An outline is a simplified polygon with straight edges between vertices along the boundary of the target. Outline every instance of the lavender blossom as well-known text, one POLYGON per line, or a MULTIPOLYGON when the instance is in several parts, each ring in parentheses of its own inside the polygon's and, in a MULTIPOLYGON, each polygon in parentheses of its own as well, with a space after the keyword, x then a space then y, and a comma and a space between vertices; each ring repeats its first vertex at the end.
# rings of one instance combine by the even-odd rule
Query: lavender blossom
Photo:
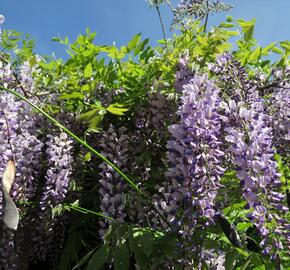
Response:
MULTIPOLYGON (((15 159, 16 163, 16 176, 10 194, 12 200, 16 203, 21 215, 20 225, 18 229, 20 232, 25 224, 23 217, 27 214, 27 206, 30 201, 36 194, 41 165, 43 143, 36 137, 37 133, 36 124, 38 118, 32 114, 29 106, 19 101, 10 94, 2 92, 0 96, 0 136, 1 140, 0 153, 0 172, 3 174, 4 169, 9 159, 15 159)), ((15 265, 17 256, 19 255, 14 247, 19 248, 15 245, 22 233, 13 234, 9 236, 9 242, 7 236, 7 228, 1 227, 3 231, 3 240, 8 240, 0 247, 6 251, 0 252, 0 261, 10 269, 15 269, 10 265, 15 265)), ((13 82, 12 72, 9 65, 3 66, 3 62, 0 74, 1 78, 1 84, 5 84, 13 82)), ((0 198, 0 218, 2 215, 2 192, 0 198)))
POLYGON ((250 81, 247 73, 246 72, 244 67, 242 67, 241 63, 235 59, 232 54, 227 53, 220 55, 218 55, 214 64, 210 63, 208 66, 209 70, 213 72, 219 79, 215 82, 223 91, 223 95, 230 97, 237 102, 244 100, 244 101, 249 99, 248 95, 249 96, 252 92, 254 88, 254 84, 250 81))
MULTIPOLYGON (((127 216, 125 207, 126 203, 126 183, 121 179, 120 175, 113 170, 110 166, 103 162, 98 166, 101 170, 100 174, 100 186, 99 190, 100 198, 100 207, 102 211, 105 215, 109 216, 121 222, 123 222, 126 216, 127 216)), ((125 132, 125 128, 121 128, 118 130, 119 136, 117 133, 112 125, 111 125, 107 132, 103 132, 103 133, 99 141, 99 147, 101 147, 102 151, 101 153, 113 162, 114 162, 125 174, 128 170, 126 166, 128 166, 129 156, 128 149, 129 143, 129 139, 125 132)), ((103 236, 107 227, 107 221, 101 221, 100 223, 101 227, 100 231, 100 235, 103 236)))
POLYGON ((182 92, 183 90, 184 85, 189 84, 192 79, 194 75, 194 71, 191 70, 188 65, 189 59, 188 51, 187 51, 180 57, 179 62, 177 65, 177 70, 175 76, 175 80, 176 78, 174 85, 176 91, 178 92, 182 92))
MULTIPOLYGON (((19 75, 19 79, 21 83, 21 85, 25 90, 31 92, 29 93, 33 93, 35 90, 35 82, 33 76, 34 78, 35 74, 40 72, 40 71, 37 64, 36 64, 32 66, 29 61, 25 61, 21 66, 20 68, 19 75)), ((35 58, 36 62, 40 62, 41 58, 37 55, 35 58)))
POLYGON ((72 155, 72 140, 69 139, 66 133, 62 133, 59 135, 54 135, 48 134, 46 143, 47 167, 44 186, 41 198, 39 203, 40 211, 37 220, 35 221, 38 225, 34 234, 35 234, 33 238, 34 253, 40 261, 45 261, 50 254, 48 247, 51 245, 56 247, 54 242, 50 241, 53 237, 49 236, 56 224, 52 215, 52 209, 58 206, 64 202, 70 184, 73 158, 72 155))
POLYGON ((290 84, 288 87, 276 89, 271 96, 270 101, 270 106, 268 107, 268 111, 271 116, 271 120, 270 121, 273 128, 274 134, 274 138, 273 142, 279 153, 284 156, 289 156, 290 152, 289 146, 290 144, 290 84))
POLYGON ((201 255, 200 260, 201 261, 199 267, 199 269, 203 269, 202 266, 203 262, 204 263, 207 265, 208 269, 215 270, 225 270, 225 255, 227 255, 223 252, 219 252, 218 255, 215 250, 211 249, 213 250, 204 250, 201 255))
POLYGON ((46 181, 45 188, 40 204, 42 211, 47 203, 53 207, 63 202, 69 187, 71 171, 72 169, 72 140, 68 138, 67 133, 61 133, 55 136, 51 135, 47 135, 48 140, 46 142, 47 148, 46 152, 48 159, 48 169, 45 178, 46 181))
MULTIPOLYGON (((281 244, 273 245, 276 240, 270 239, 269 228, 267 224, 271 222, 273 216, 270 210, 272 207, 278 211, 287 211, 287 209, 282 203, 284 196, 277 191, 281 185, 277 171, 277 165, 274 159, 274 152, 272 146, 272 130, 267 124, 267 116, 260 111, 255 111, 256 105, 248 110, 243 103, 236 104, 234 100, 229 100, 227 110, 230 122, 231 118, 236 118, 233 126, 225 128, 227 135, 224 139, 230 144, 229 151, 232 157, 231 161, 236 165, 237 176, 241 182, 243 196, 247 202, 247 207, 249 210, 248 218, 254 223, 264 241, 262 242, 268 244, 264 247, 264 251, 274 248, 280 249, 281 244)), ((287 237, 284 230, 283 234, 287 237)))
POLYGON ((224 154, 221 150, 221 142, 219 142, 221 118, 217 111, 220 103, 219 94, 219 90, 215 88, 212 82, 205 76, 200 76, 196 75, 190 84, 184 86, 183 95, 181 99, 181 105, 177 113, 180 117, 180 124, 176 124, 169 127, 172 139, 167 142, 168 154, 168 162, 169 168, 166 174, 169 183, 164 183, 165 187, 158 190, 164 194, 164 199, 156 203, 159 209, 166 215, 168 220, 177 231, 187 239, 191 238, 195 227, 201 226, 202 227, 211 223, 216 212, 214 208, 215 199, 219 186, 219 181, 224 169, 220 166, 224 154))
POLYGON ((137 129, 141 131, 147 139, 152 139, 152 132, 157 132, 160 138, 164 137, 166 127, 166 123, 171 114, 166 106, 167 104, 166 96, 158 92, 156 93, 148 93, 148 106, 138 112, 137 111, 136 124, 137 129))
POLYGON ((4 22, 5 21, 5 17, 1 14, 0 15, 0 42, 2 39, 1 34, 2 32, 2 30, 1 26, 4 22))

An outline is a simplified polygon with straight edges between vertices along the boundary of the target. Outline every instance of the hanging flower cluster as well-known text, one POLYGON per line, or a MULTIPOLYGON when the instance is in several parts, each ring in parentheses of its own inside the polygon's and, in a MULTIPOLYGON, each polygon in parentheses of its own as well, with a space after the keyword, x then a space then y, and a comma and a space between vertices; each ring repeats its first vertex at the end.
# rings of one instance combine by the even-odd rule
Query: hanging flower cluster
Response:
MULTIPOLYGON (((187 50, 178 61, 173 85, 167 84, 162 76, 152 87, 150 92, 141 96, 143 106, 132 107, 124 114, 119 110, 114 111, 121 118, 113 118, 114 110, 109 113, 108 106, 127 94, 126 89, 108 91, 105 83, 96 83, 96 97, 107 108, 102 108, 104 121, 94 131, 102 131, 88 136, 97 150, 131 178, 142 189, 144 197, 135 194, 121 176, 108 164, 92 158, 93 163, 79 155, 82 151, 68 136, 46 122, 43 117, 35 115, 29 106, 4 91, 0 96, 0 171, 2 175, 8 161, 15 160, 17 173, 9 195, 21 215, 17 231, 5 224, 6 190, 0 193, 0 270, 28 269, 38 263, 43 263, 55 270, 68 233, 69 214, 61 211, 68 196, 72 177, 79 180, 81 191, 75 196, 82 199, 88 191, 97 196, 88 196, 101 213, 122 224, 128 222, 132 226, 145 228, 152 237, 148 253, 154 253, 159 236, 174 234, 177 248, 184 252, 183 258, 173 257, 187 269, 197 268, 223 269, 229 255, 207 246, 207 241, 216 237, 218 241, 223 238, 211 231, 221 229, 231 244, 239 248, 246 246, 244 240, 249 237, 246 231, 240 239, 236 225, 242 222, 258 233, 258 246, 262 254, 276 260, 281 252, 290 248, 289 220, 287 216, 286 197, 283 193, 287 184, 283 183, 276 160, 279 155, 289 163, 290 117, 290 89, 289 69, 273 71, 268 77, 260 70, 250 73, 229 53, 219 55, 214 63, 193 70, 187 50), (228 201, 225 172, 232 172, 236 193, 232 196, 246 207, 243 213, 228 221, 225 208, 234 202, 228 201), (167 99, 175 89, 174 96, 180 97, 177 105, 167 99), (156 87, 161 81, 167 90, 156 87), (75 168, 77 158, 81 166, 75 168), (106 122, 107 118, 111 121, 110 126, 106 122)), ((0 62, 0 85, 12 88, 32 98, 36 87, 33 75, 38 72, 37 66, 32 67, 28 62, 24 62, 15 74, 8 63, 0 62)), ((229 8, 218 1, 181 1, 175 14, 205 18, 210 12, 229 8)), ((56 118, 78 134, 83 134, 80 127, 73 123, 73 114, 62 115, 62 107, 56 118)), ((93 224, 103 240, 111 223, 110 219, 105 219, 93 224)), ((142 239, 139 234, 135 239, 117 241, 118 248, 127 246, 128 242, 142 239)), ((174 269, 175 265, 169 260, 164 262, 164 268, 174 269)), ((43 99, 59 105, 55 95, 43 99)), ((88 105, 89 97, 84 97, 84 104, 88 105)), ((91 117, 95 117, 96 109, 91 117)))
POLYGON ((263 254, 271 254, 275 259, 278 251, 284 248, 282 242, 289 247, 289 222, 283 217, 289 209, 285 206, 285 196, 281 192, 281 182, 274 156, 277 143, 282 141, 289 131, 289 116, 288 95, 290 90, 286 87, 273 91, 270 101, 272 105, 271 114, 266 107, 268 100, 264 99, 256 85, 249 78, 245 70, 230 54, 217 56, 217 63, 209 65, 209 69, 217 76, 215 80, 210 80, 205 76, 194 75, 183 87, 180 107, 177 113, 180 117, 180 123, 168 127, 172 138, 167 142, 168 154, 168 170, 166 174, 168 181, 159 186, 159 192, 164 194, 163 198, 157 195, 155 204, 166 216, 172 227, 176 229, 181 235, 192 239, 196 229, 217 222, 222 209, 218 209, 217 195, 222 186, 219 180, 225 171, 225 165, 235 169, 237 177, 240 181, 242 195, 247 203, 246 208, 249 209, 247 217, 254 225, 260 234, 262 240, 260 246, 263 250, 263 254), (281 133, 273 132, 274 120, 281 133), (277 227, 269 233, 274 223, 277 227), (275 133, 276 144, 272 142, 275 133))
MULTIPOLYGON (((234 127, 230 127, 224 128, 227 134, 225 139, 230 145, 228 150, 231 154, 232 163, 236 165, 237 176, 241 182, 243 196, 248 204, 245 206, 251 210, 247 217, 254 223, 264 240, 262 244, 264 246, 267 241, 269 234, 269 229, 266 222, 271 222, 273 218, 273 213, 269 210, 272 208, 284 211, 288 210, 282 203, 285 197, 284 195, 276 191, 281 185, 277 171, 277 165, 274 159, 274 153, 272 143, 272 129, 267 124, 267 116, 253 109, 248 109, 236 103, 232 99, 226 109, 228 115, 236 119, 234 127)), ((281 243, 275 241, 275 248, 281 249, 281 243)), ((265 252, 269 251, 269 247, 273 244, 270 242, 268 247, 264 249, 265 252)))
MULTIPOLYGON (((126 202, 126 195, 127 185, 121 179, 118 173, 113 170, 110 166, 105 163, 100 163, 99 168, 101 169, 100 176, 100 186, 99 190, 100 198, 100 208, 104 214, 117 220, 123 222, 127 215, 125 210, 126 202)), ((127 168, 129 159, 128 147, 129 143, 129 139, 125 133, 125 129, 120 128, 118 131, 115 131, 114 127, 111 125, 108 131, 103 133, 101 139, 100 137, 99 146, 102 150, 102 154, 115 163, 124 173, 128 172, 127 168), (117 132, 120 134, 119 136, 117 132)), ((107 225, 104 221, 100 223, 102 229, 100 231, 100 235, 103 236, 105 232, 107 225)))
POLYGON ((163 198, 158 197, 155 203, 159 209, 163 212, 171 226, 183 237, 188 240, 194 236, 195 228, 202 228, 213 222, 213 218, 216 213, 214 206, 215 198, 220 185, 219 180, 224 171, 221 165, 224 153, 221 149, 220 133, 221 119, 218 110, 220 104, 219 91, 206 76, 196 76, 192 78, 191 83, 184 86, 184 90, 181 99, 181 105, 177 113, 180 118, 180 124, 170 125, 169 130, 171 137, 167 144, 168 154, 168 164, 169 168, 166 177, 168 182, 159 187, 159 192, 164 194, 163 198))
POLYGON ((58 223, 60 222, 59 226, 62 226, 60 217, 52 219, 52 209, 61 205, 64 201, 69 188, 71 177, 73 157, 72 156, 72 142, 65 133, 60 133, 58 136, 48 134, 45 142, 46 146, 47 169, 44 178, 42 193, 38 203, 40 210, 36 219, 31 221, 37 223, 36 234, 34 240, 33 238, 35 252, 38 258, 43 261, 55 251, 50 249, 57 249, 57 241, 61 240, 61 236, 58 240, 54 239, 54 235, 51 236, 56 228, 58 223))
POLYGON ((191 70, 188 65, 189 59, 189 57, 188 52, 185 52, 180 58, 176 68, 177 69, 175 75, 175 81, 174 86, 176 91, 178 92, 182 92, 183 90, 184 85, 189 84, 192 79, 194 75, 194 71, 191 70))
MULTIPOLYGON (((41 166, 39 162, 41 161, 41 152, 44 144, 35 136, 36 127, 34 124, 36 120, 33 116, 29 115, 30 109, 29 107, 20 102, 15 100, 11 95, 2 93, 0 97, 1 109, 1 128, 0 133, 1 139, 0 154, 1 174, 2 176, 8 160, 16 159, 17 173, 10 195, 13 201, 18 203, 18 206, 22 214, 25 214, 29 202, 35 195, 39 181, 41 166)), ((17 256, 14 252, 14 233, 10 232, 3 223, 1 229, 3 236, 1 239, 2 244, 0 248, 0 261, 3 265, 7 265, 8 269, 12 269, 13 262, 17 256)), ((0 216, 2 216, 3 201, 1 192, 0 203, 1 209, 0 216)))
POLYGON ((270 105, 268 109, 272 116, 271 119, 271 125, 273 128, 274 133, 274 137, 273 141, 276 147, 280 153, 286 156, 290 154, 290 120, 289 122, 290 116, 290 84, 288 87, 278 88, 272 95, 270 99, 270 105))
MULTIPOLYGON (((69 186, 73 160, 71 143, 66 134, 52 135, 48 134, 46 137, 40 128, 40 124, 45 121, 39 116, 33 114, 30 107, 26 104, 18 100, 10 94, 2 92, 0 96, 0 135, 1 139, 0 154, 0 170, 2 176, 8 160, 15 160, 16 164, 16 176, 10 194, 12 199, 18 208, 20 215, 20 223, 16 232, 13 232, 3 224, 1 224, 0 266, 4 269, 26 269, 30 259, 35 263, 36 257, 32 257, 34 252, 39 246, 43 246, 41 260, 47 261, 52 252, 57 246, 57 242, 52 240, 52 236, 58 227, 58 218, 52 218, 52 208, 64 202, 69 186)), ((15 77, 9 65, 1 62, 1 83, 5 86, 16 86, 15 77)), ((27 83, 32 81, 30 69, 26 66, 21 69, 19 80, 22 81, 25 77, 27 83)), ((0 196, 0 218, 3 214, 2 211, 4 202, 1 191, 0 196)), ((55 132, 51 125, 49 132, 55 132)), ((41 248, 36 252, 41 253, 41 248)), ((30 90, 33 85, 29 84, 30 90)))

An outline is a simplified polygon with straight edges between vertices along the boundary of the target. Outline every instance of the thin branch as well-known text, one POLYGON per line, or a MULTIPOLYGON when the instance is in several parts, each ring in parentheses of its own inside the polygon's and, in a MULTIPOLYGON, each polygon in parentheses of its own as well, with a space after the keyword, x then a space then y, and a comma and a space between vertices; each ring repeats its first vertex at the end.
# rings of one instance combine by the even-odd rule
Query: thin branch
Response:
POLYGON ((92 214, 103 218, 106 219, 113 221, 115 221, 115 219, 113 219, 113 218, 103 214, 104 213, 97 212, 84 208, 83 208, 79 206, 73 206, 66 204, 65 203, 64 207, 70 209, 80 212, 84 214, 92 214))
POLYGON ((203 32, 206 33, 207 23, 208 25, 209 11, 209 0, 207 0, 206 3, 206 7, 207 11, 205 19, 204 27, 203 32))
MULTIPOLYGON (((163 39, 166 41, 165 27, 164 26, 162 18, 159 7, 157 4, 155 7, 157 11, 160 23, 162 30, 163 35, 163 39)), ((167 48, 167 43, 166 46, 167 48)))

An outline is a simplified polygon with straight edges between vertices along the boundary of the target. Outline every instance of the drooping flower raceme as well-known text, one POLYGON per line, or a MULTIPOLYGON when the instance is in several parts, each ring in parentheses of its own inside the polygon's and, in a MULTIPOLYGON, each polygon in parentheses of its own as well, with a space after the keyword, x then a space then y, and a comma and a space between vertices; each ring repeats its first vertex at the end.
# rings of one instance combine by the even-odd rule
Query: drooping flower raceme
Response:
MULTIPOLYGON (((10 193, 11 197, 18 207, 22 217, 25 216, 29 202, 36 194, 38 184, 38 180, 41 170, 41 164, 43 143, 37 137, 36 127, 37 117, 32 114, 29 106, 15 99, 11 94, 5 93, 1 93, 0 98, 0 135, 1 139, 0 154, 0 170, 2 175, 8 160, 15 158, 17 173, 10 193)), ((1 230, 9 239, 2 237, 2 241, 0 249, 0 259, 1 265, 7 265, 7 269, 15 269, 10 265, 15 265, 17 258, 21 258, 13 248, 14 244, 19 239, 15 239, 14 235, 7 232, 8 228, 2 227, 1 230)), ((0 217, 2 216, 2 195, 1 193, 0 206, 1 206, 0 217)), ((19 229, 20 231, 25 222, 20 221, 19 229)), ((21 233, 18 233, 16 237, 21 238, 21 233)))
POLYGON ((219 91, 206 76, 200 76, 196 75, 190 84, 185 85, 181 101, 181 105, 177 113, 180 117, 180 124, 175 124, 169 127, 169 131, 172 137, 167 143, 168 153, 168 162, 169 168, 167 173, 168 183, 164 183, 165 187, 159 190, 164 193, 164 200, 157 204, 160 209, 166 214, 169 222, 183 235, 190 238, 192 235, 194 227, 198 225, 204 226, 211 222, 215 212, 214 207, 215 199, 219 185, 220 176, 223 174, 224 170, 220 165, 224 154, 221 150, 221 141, 219 141, 220 134, 221 120, 220 116, 217 110, 220 104, 219 91))
POLYGON ((215 63, 208 64, 209 70, 213 72, 217 77, 218 75, 218 80, 216 80, 216 83, 223 93, 224 97, 229 97, 237 102, 242 100, 246 101, 248 95, 254 87, 253 83, 249 79, 244 67, 242 66, 240 62, 235 59, 232 54, 227 53, 223 54, 217 56, 215 63))
MULTIPOLYGON (((46 132, 43 127, 40 130, 41 125, 44 121, 42 117, 33 114, 31 108, 25 103, 19 100, 9 93, 1 92, 0 99, 0 136, 1 140, 0 153, 0 172, 3 174, 4 169, 9 159, 15 159, 16 163, 16 176, 10 194, 20 213, 20 223, 16 233, 12 233, 2 224, 1 229, 0 264, 2 270, 21 269, 27 269, 29 258, 34 262, 37 258, 33 256, 36 247, 35 242, 39 242, 39 246, 45 246, 42 259, 47 260, 49 256, 49 252, 57 247, 56 239, 52 237, 57 230, 56 225, 60 221, 51 220, 51 209, 57 205, 63 203, 69 185, 70 173, 72 162, 71 151, 72 149, 71 142, 65 134, 44 136, 46 132), (47 228, 47 236, 44 237, 44 228, 47 228)), ((0 76, 0 81, 1 85, 15 88, 18 85, 9 64, 1 63, 0 76)), ((24 83, 23 78, 27 78, 26 82, 32 82, 31 73, 27 66, 21 69, 19 80, 24 83)), ((0 194, 0 218, 2 215, 2 194, 0 194)), ((55 129, 49 126, 49 132, 58 133, 55 129)), ((26 87, 32 87, 32 84, 26 84, 26 87)), ((41 253, 40 249, 37 253, 41 253)))
POLYGON ((194 75, 194 71, 191 70, 188 65, 189 59, 188 51, 186 51, 180 58, 178 63, 176 67, 175 80, 174 87, 177 92, 182 92, 183 90, 184 85, 188 84, 192 80, 194 75))
MULTIPOLYGON (((126 184, 117 172, 107 164, 103 162, 99 166, 100 170, 101 168, 99 184, 100 183, 99 193, 100 195, 100 207, 103 213, 108 216, 113 218, 121 222, 124 222, 124 220, 127 215, 125 207, 126 203, 126 184)), ((102 150, 102 154, 109 159, 125 173, 129 170, 125 167, 128 166, 129 155, 128 151, 129 139, 125 132, 125 128, 120 128, 117 132, 111 124, 107 132, 103 132, 103 133, 99 141, 99 146, 102 150)), ((103 236, 108 225, 102 221, 100 223, 101 227, 100 231, 100 235, 103 236)))
POLYGON ((69 188, 71 177, 73 159, 72 154, 72 140, 68 138, 67 133, 61 133, 58 135, 47 134, 46 147, 47 168, 44 180, 42 193, 39 203, 40 212, 39 212, 35 222, 38 223, 35 233, 36 234, 34 239, 32 239, 34 243, 34 250, 38 255, 39 260, 45 261, 50 254, 52 249, 57 249, 57 243, 50 242, 53 238, 53 230, 57 230, 56 226, 58 223, 59 218, 52 218, 52 209, 63 203, 69 188))
POLYGON ((274 134, 274 138, 273 142, 279 153, 286 156, 290 154, 290 148, 289 150, 290 144, 290 86, 276 89, 271 96, 270 101, 270 105, 268 108, 269 113, 271 116, 271 124, 273 128, 274 134))
POLYGON ((236 165, 237 176, 241 182, 243 196, 247 202, 247 207, 250 211, 248 217, 255 225, 263 239, 261 245, 264 249, 265 253, 269 252, 271 244, 277 250, 281 249, 281 242, 275 239, 269 239, 269 228, 267 224, 271 222, 275 216, 278 223, 279 217, 273 214, 272 208, 278 211, 286 211, 287 209, 282 203, 284 197, 280 192, 276 191, 281 185, 277 171, 277 165, 274 159, 274 151, 272 147, 272 139, 273 137, 272 130, 268 125, 268 117, 263 112, 255 110, 257 103, 251 108, 247 108, 244 103, 237 103, 233 100, 229 100, 225 107, 230 120, 235 118, 234 125, 225 128, 227 135, 225 139, 230 145, 228 150, 231 155, 231 162, 236 165))
POLYGON ((47 202, 53 206, 57 205, 63 202, 66 194, 68 190, 70 182, 70 178, 72 167, 72 140, 68 138, 67 133, 61 133, 57 135, 47 135, 47 139, 46 143, 47 147, 46 152, 48 159, 48 169, 46 173, 45 179, 46 181, 42 199, 39 205, 45 205, 47 202))

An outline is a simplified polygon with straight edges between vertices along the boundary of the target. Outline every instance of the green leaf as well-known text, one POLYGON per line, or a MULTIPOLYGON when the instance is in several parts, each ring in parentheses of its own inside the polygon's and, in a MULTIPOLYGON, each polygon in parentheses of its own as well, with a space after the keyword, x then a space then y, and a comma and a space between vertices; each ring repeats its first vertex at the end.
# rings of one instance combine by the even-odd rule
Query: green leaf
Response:
POLYGON ((249 269, 248 267, 251 261, 249 258, 245 263, 245 264, 241 266, 240 270, 244 270, 249 269))
POLYGON ((254 253, 252 253, 250 257, 251 262, 257 267, 262 266, 263 264, 263 262, 261 258, 258 254, 254 253))
POLYGON ((72 270, 75 270, 80 268, 80 266, 84 265, 88 260, 96 249, 95 247, 94 249, 90 251, 87 255, 82 258, 77 265, 74 266, 72 270))
POLYGON ((84 70, 84 77, 86 78, 90 78, 92 75, 92 66, 90 62, 89 64, 87 64, 84 70))
POLYGON ((276 47, 273 47, 271 50, 276 53, 279 54, 283 55, 283 51, 280 49, 276 47))
MULTIPOLYGON (((224 30, 224 33, 231 37, 232 36, 237 36, 238 35, 238 31, 236 31, 224 30)), ((231 43, 230 45, 232 45, 231 43)))
POLYGON ((52 208, 52 220, 55 216, 59 216, 62 212, 63 208, 62 204, 60 204, 56 205, 56 206, 52 208))
POLYGON ((56 42, 60 42, 61 39, 58 37, 52 37, 51 40, 56 42))
POLYGON ((268 55, 269 51, 273 49, 272 48, 278 43, 274 42, 270 44, 269 45, 262 49, 261 54, 264 55, 268 55))
POLYGON ((136 260, 141 269, 146 269, 149 262, 148 258, 144 252, 142 244, 142 237, 144 233, 144 229, 134 228, 132 233, 129 238, 129 245, 131 252, 135 253, 134 254, 134 257, 136 260))
POLYGON ((290 41, 282 41, 281 43, 280 41, 280 45, 286 52, 290 52, 290 41))
POLYGON ((150 256, 153 251, 153 238, 152 234, 148 231, 145 231, 141 237, 140 242, 142 246, 144 252, 147 256, 148 257, 150 256))
POLYGON ((238 231, 244 231, 253 225, 251 224, 253 223, 247 222, 241 222, 243 223, 239 223, 236 227, 238 231))
POLYGON ((84 91, 90 91, 91 87, 90 84, 84 84, 83 86, 82 84, 81 90, 84 91))
POLYGON ((91 257, 91 258, 88 263, 87 266, 86 270, 98 270, 102 268, 106 261, 107 253, 107 247, 106 245, 102 245, 91 257))
POLYGON ((58 98, 61 99, 83 99, 84 97, 84 95, 82 93, 78 92, 74 92, 70 93, 67 93, 63 94, 58 98))
POLYGON ((225 270, 230 270, 234 269, 235 265, 235 263, 238 257, 238 252, 237 254, 236 250, 232 250, 228 252, 227 251, 225 258, 225 270))
POLYGON ((87 127, 91 130, 94 130, 98 128, 96 127, 100 124, 104 117, 104 111, 106 112, 104 108, 102 107, 98 107, 100 108, 95 108, 85 113, 81 114, 78 116, 78 120, 79 120, 90 125, 87 127))
POLYGON ((249 61, 254 62, 254 63, 257 62, 260 57, 261 53, 261 49, 262 49, 261 47, 257 47, 250 55, 249 57, 249 61))
POLYGON ((106 108, 107 111, 115 115, 119 115, 120 116, 124 115, 124 112, 128 111, 129 109, 121 107, 123 106, 121 105, 116 103, 114 104, 108 105, 110 106, 106 108))
POLYGON ((135 243, 134 254, 134 258, 136 259, 137 263, 140 267, 140 269, 147 269, 147 267, 150 262, 148 259, 148 257, 144 253, 141 247, 140 247, 136 244, 135 243))
POLYGON ((78 118, 80 120, 85 122, 89 122, 91 121, 98 115, 99 109, 94 108, 94 109, 91 110, 85 113, 79 115, 78 118))
POLYGON ((114 269, 117 270, 128 270, 129 268, 129 254, 126 243, 125 241, 124 243, 120 244, 121 245, 117 247, 115 251, 114 264, 114 269))
POLYGON ((82 235, 80 230, 73 230, 69 234, 62 252, 61 259, 58 268, 58 270, 68 269, 72 269, 71 264, 76 264, 79 260, 78 254, 81 246, 79 244, 82 240, 82 235))
POLYGON ((241 27, 244 34, 244 37, 245 41, 250 41, 252 39, 254 32, 254 28, 255 22, 256 20, 254 19, 250 21, 247 21, 240 19, 238 20, 237 21, 237 22, 240 26, 241 27))
POLYGON ((163 45, 168 43, 166 40, 162 39, 160 40, 158 40, 157 43, 163 45))
POLYGON ((43 78, 43 82, 45 86, 48 86, 51 81, 51 78, 49 77, 43 77, 42 80, 43 78))
POLYGON ((226 21, 229 22, 233 22, 234 20, 235 19, 231 16, 226 16, 226 21))
POLYGON ((90 161, 91 159, 91 153, 89 152, 88 151, 84 157, 84 161, 90 161))
POLYGON ((235 26, 235 24, 233 23, 228 23, 230 22, 226 23, 224 22, 220 24, 220 27, 225 28, 231 28, 235 26))
POLYGON ((127 46, 128 51, 127 49, 128 53, 129 52, 135 49, 137 46, 141 38, 141 33, 139 33, 133 37, 129 42, 127 46))

